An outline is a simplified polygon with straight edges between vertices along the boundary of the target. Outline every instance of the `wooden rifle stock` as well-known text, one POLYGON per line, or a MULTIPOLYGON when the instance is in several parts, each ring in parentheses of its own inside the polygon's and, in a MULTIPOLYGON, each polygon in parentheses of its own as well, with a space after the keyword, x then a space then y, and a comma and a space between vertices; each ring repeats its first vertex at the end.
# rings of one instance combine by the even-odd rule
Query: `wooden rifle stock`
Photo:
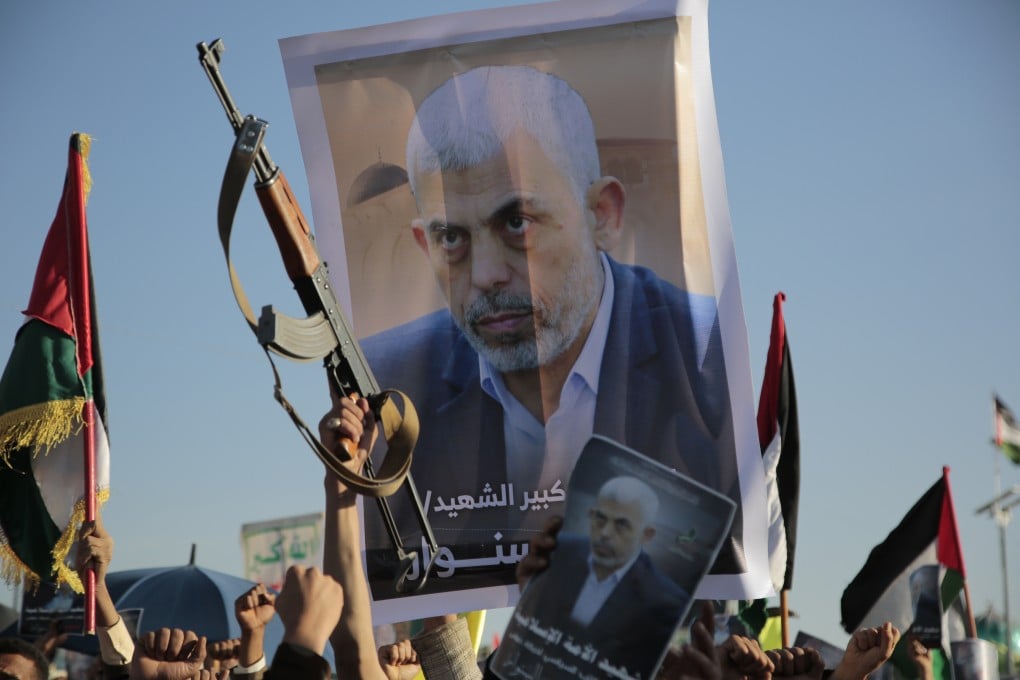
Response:
POLYGON ((293 281, 312 276, 320 265, 319 255, 313 244, 310 228, 296 200, 286 177, 279 168, 268 181, 257 184, 255 190, 275 238, 289 278, 293 281))

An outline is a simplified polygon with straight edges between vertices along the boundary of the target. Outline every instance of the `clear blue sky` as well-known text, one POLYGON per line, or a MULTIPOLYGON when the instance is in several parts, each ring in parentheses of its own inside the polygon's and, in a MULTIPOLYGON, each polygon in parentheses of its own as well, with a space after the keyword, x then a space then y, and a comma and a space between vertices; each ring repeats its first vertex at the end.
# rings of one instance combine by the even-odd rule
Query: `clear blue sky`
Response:
MULTIPOLYGON (((1003 604, 997 528, 973 510, 993 496, 996 455, 989 444, 993 390, 1020 412, 1020 124, 1020 3, 1011 0, 820 3, 809 0, 749 3, 712 0, 709 17, 714 86, 754 383, 760 385, 774 292, 783 290, 800 402, 803 480, 798 552, 791 606, 799 615, 793 626, 842 645, 838 598, 872 549, 949 464, 976 611, 1003 604)), ((309 197, 277 39, 511 2, 449 1, 428 10, 420 3, 133 2, 0 3, 0 129, 3 135, 0 355, 6 361, 61 188, 68 135, 76 129, 93 135, 90 228, 107 383, 112 451, 112 495, 104 517, 118 544, 114 569, 184 564, 194 541, 200 565, 237 574, 242 568, 239 534, 242 523, 316 511, 320 508, 321 469, 272 398, 272 374, 232 301, 215 227, 215 206, 231 133, 198 63, 194 44, 222 36, 227 46, 223 71, 241 109, 271 121, 267 145, 310 213, 309 197)), ((252 301, 294 309, 296 302, 253 197, 248 193, 235 233, 236 259, 252 301)), ((285 385, 302 414, 314 422, 326 403, 321 371, 309 366, 285 366, 285 385)), ((1020 521, 1008 531, 1010 570, 1020 575, 1020 521)), ((1002 484, 1020 484, 1020 469, 1002 460, 1002 484)), ((1011 609, 1020 620, 1020 578, 1013 578, 1011 609)))

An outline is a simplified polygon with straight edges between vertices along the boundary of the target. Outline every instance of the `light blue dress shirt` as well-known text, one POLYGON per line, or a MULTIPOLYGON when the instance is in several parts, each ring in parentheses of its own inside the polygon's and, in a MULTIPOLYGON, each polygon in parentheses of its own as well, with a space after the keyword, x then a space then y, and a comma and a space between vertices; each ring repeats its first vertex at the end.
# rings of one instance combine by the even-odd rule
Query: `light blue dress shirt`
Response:
POLYGON ((504 436, 507 455, 507 476, 520 490, 549 489, 558 481, 565 490, 577 458, 594 431, 594 417, 602 358, 608 334, 615 288, 607 257, 600 253, 605 282, 595 320, 580 354, 561 391, 559 405, 544 427, 508 390, 500 374, 479 354, 479 368, 482 389, 502 405, 504 413, 504 436))

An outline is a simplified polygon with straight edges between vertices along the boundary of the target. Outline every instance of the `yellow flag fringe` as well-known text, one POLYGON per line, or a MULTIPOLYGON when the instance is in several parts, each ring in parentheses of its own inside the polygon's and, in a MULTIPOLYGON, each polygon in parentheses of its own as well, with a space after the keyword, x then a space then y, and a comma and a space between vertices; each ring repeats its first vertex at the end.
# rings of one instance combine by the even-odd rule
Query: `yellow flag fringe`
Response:
POLYGON ((23 583, 26 591, 35 592, 40 584, 40 577, 21 561, 17 554, 12 550, 6 540, 0 540, 0 575, 7 584, 23 583))
MULTIPOLYGON (((77 500, 66 529, 55 545, 52 552, 53 558, 53 572, 56 577, 55 581, 58 585, 66 583, 77 593, 84 593, 84 587, 76 570, 68 566, 66 561, 71 548, 75 543, 81 525, 85 520, 85 498, 77 500)), ((109 499, 109 488, 97 490, 96 498, 98 506, 104 504, 109 499)))
MULTIPOLYGON (((71 549, 74 545, 85 517, 85 499, 81 498, 76 502, 67 525, 52 551, 53 562, 52 570, 53 582, 58 585, 67 584, 75 593, 84 593, 84 587, 79 576, 74 568, 68 565, 67 560, 71 549)), ((42 577, 31 570, 10 547, 0 531, 0 576, 7 584, 23 583, 26 591, 35 592, 41 583, 42 577)), ((104 488, 97 491, 96 500, 101 507, 109 499, 109 488, 104 488)))
POLYGON ((91 136, 84 133, 76 133, 79 139, 79 151, 82 161, 81 176, 81 180, 83 196, 83 204, 87 205, 92 186, 92 179, 88 164, 87 162, 91 146, 91 136))
POLYGON ((86 400, 82 396, 66 400, 43 402, 11 411, 0 416, 0 460, 10 468, 9 456, 19 449, 33 448, 33 457, 41 451, 46 454, 55 446, 71 436, 79 433, 84 425, 82 410, 86 400))

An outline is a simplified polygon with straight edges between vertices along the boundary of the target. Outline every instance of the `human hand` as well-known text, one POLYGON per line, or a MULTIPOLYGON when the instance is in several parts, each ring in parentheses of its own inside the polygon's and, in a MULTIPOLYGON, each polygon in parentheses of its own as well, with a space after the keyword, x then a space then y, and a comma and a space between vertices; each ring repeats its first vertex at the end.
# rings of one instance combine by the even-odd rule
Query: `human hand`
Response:
MULTIPOLYGON (((374 416, 366 399, 355 394, 339 397, 331 387, 332 407, 319 421, 319 437, 322 444, 342 459, 347 459, 343 465, 352 472, 360 473, 374 445, 378 434, 374 416)), ((327 493, 334 497, 353 501, 354 494, 350 494, 348 488, 335 473, 327 468, 325 482, 327 493)))
POLYGON ((197 636, 194 632, 177 629, 164 628, 143 634, 137 642, 130 667, 130 680, 187 680, 201 674, 206 653, 206 638, 197 636))
POLYGON ((242 632, 263 629, 272 619, 276 612, 274 604, 276 596, 268 590, 264 584, 258 583, 236 599, 234 605, 235 617, 240 627, 242 632))
MULTIPOLYGON (((84 523, 80 528, 75 557, 75 567, 83 584, 87 584, 89 568, 95 571, 95 592, 96 613, 95 622, 97 626, 108 627, 116 624, 120 617, 112 598, 106 587, 106 578, 112 559, 114 548, 114 541, 103 525, 98 511, 94 521, 84 523)), ((125 651, 124 655, 129 655, 131 651, 125 651)))
POLYGON ((773 664, 774 668, 772 674, 775 678, 780 676, 790 680, 820 680, 825 669, 825 665, 820 653, 812 648, 794 647, 766 651, 766 655, 773 664))
POLYGON ((241 635, 237 651, 237 662, 242 665, 249 666, 255 663, 264 656, 264 641, 265 627, 272 619, 276 612, 274 604, 276 596, 272 593, 262 584, 257 584, 235 599, 235 617, 241 629, 241 635))
POLYGON ((556 537, 563 524, 563 518, 559 516, 554 516, 547 519, 542 529, 541 533, 537 534, 530 539, 527 553, 517 564, 516 571, 516 578, 520 589, 523 590, 531 578, 548 567, 550 555, 556 547, 556 537))
POLYGON ((232 639, 207 643, 207 654, 205 662, 205 668, 215 671, 220 671, 227 670, 239 664, 241 639, 237 638, 232 639))
POLYGON ((862 680, 882 665, 891 655, 900 637, 900 632, 889 621, 880 626, 860 629, 853 634, 847 644, 843 658, 833 673, 830 680, 862 680))
POLYGON ((96 519, 90 522, 84 522, 80 528, 76 554, 75 565, 80 577, 85 581, 87 569, 91 568, 95 570, 96 583, 103 583, 111 562, 114 548, 114 542, 111 536, 104 528, 98 513, 96 519))
POLYGON ((774 669, 773 663, 761 648, 757 641, 746 637, 732 634, 716 649, 716 657, 722 672, 723 680, 769 680, 774 669))
POLYGON ((679 680, 683 679, 722 680, 722 670, 717 659, 714 641, 714 610, 710 601, 703 601, 698 620, 691 626, 690 641, 678 650, 668 650, 656 680, 679 680))
POLYGON ((924 645, 914 634, 908 636, 906 648, 907 656, 915 666, 918 672, 919 680, 933 680, 933 674, 932 659, 929 648, 924 645))
POLYGON ((307 568, 295 565, 288 569, 282 591, 276 599, 275 606, 285 628, 284 641, 322 654, 326 643, 337 624, 343 609, 344 598, 343 589, 332 577, 324 574, 314 567, 307 568))
POLYGON ((410 640, 404 639, 394 644, 381 646, 378 650, 379 663, 388 680, 410 680, 418 675, 421 669, 416 652, 412 646, 410 640))

